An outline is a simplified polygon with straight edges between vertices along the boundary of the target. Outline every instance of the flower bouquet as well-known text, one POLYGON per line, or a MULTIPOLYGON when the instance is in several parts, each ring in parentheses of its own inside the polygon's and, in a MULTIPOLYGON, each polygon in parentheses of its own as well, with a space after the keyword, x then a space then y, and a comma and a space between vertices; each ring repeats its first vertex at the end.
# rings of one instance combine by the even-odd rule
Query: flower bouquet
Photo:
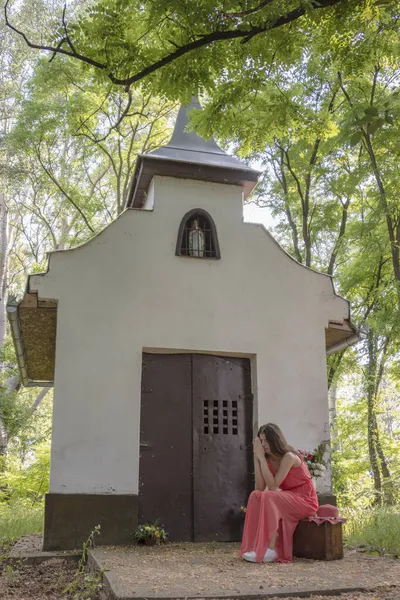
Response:
POLYGON ((301 456, 306 464, 309 470, 311 477, 314 479, 321 477, 326 469, 326 462, 324 458, 325 449, 326 443, 321 443, 316 449, 311 452, 300 450, 298 451, 301 456))

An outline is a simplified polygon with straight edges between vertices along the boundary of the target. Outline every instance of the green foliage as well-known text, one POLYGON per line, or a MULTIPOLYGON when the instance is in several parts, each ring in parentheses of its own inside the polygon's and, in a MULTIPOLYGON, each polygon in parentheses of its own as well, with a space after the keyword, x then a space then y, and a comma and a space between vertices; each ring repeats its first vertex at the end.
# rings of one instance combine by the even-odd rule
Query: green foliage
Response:
MULTIPOLYGON (((342 378, 342 386, 337 404, 337 413, 333 435, 333 450, 332 455, 333 483, 334 491, 337 496, 339 505, 344 509, 351 509, 358 510, 361 514, 374 503, 375 495, 368 451, 367 417, 368 413, 362 383, 362 372, 360 368, 351 373, 346 373, 346 364, 342 378)), ((400 446, 399 442, 400 424, 400 414, 398 398, 393 382, 388 379, 383 382, 377 408, 377 413, 383 450, 387 458, 392 480, 390 483, 393 488, 394 495, 398 503, 400 499, 400 446)), ((387 483, 384 482, 383 495, 387 483)))
POLYGON ((20 458, 15 454, 11 452, 7 459, 3 459, 3 469, 0 474, 0 500, 17 499, 24 499, 34 504, 41 501, 48 490, 50 463, 50 442, 44 442, 30 449, 32 459, 21 464, 20 458))
POLYGON ((86 566, 88 557, 88 551, 95 546, 95 536, 100 534, 100 525, 97 525, 92 531, 84 542, 82 549, 82 554, 79 560, 77 570, 72 581, 63 591, 63 595, 71 595, 76 600, 90 600, 100 592, 103 586, 102 581, 103 572, 92 572, 86 570, 86 566))
POLYGON ((32 408, 35 402, 35 398, 38 394, 38 390, 22 389, 18 392, 7 393, 4 387, 0 392, 0 419, 7 432, 8 438, 11 443, 20 433, 22 437, 18 438, 19 451, 23 454, 29 451, 29 446, 34 441, 28 436, 33 435, 36 443, 47 440, 52 408, 51 399, 51 394, 49 393, 39 408, 37 412, 32 413, 32 408))
POLYGON ((386 502, 399 496, 400 431, 398 414, 399 392, 387 375, 399 361, 399 261, 396 255, 400 240, 396 223, 400 222, 398 154, 399 124, 397 84, 400 74, 395 57, 398 53, 398 31, 389 27, 388 37, 381 36, 378 30, 356 44, 364 53, 360 60, 349 48, 352 63, 347 57, 324 50, 318 55, 310 42, 307 60, 288 71, 271 68, 254 94, 245 92, 248 81, 236 82, 236 87, 214 91, 205 111, 193 114, 192 123, 204 133, 215 132, 226 141, 233 140, 239 154, 262 165, 264 172, 253 199, 272 213, 276 224, 273 232, 283 246, 303 264, 335 275, 336 290, 351 302, 353 323, 360 326, 369 325, 371 344, 359 344, 355 353, 347 351, 345 359, 333 357, 329 360, 329 378, 340 390, 347 385, 346 378, 352 369, 357 375, 356 395, 338 403, 336 413, 337 446, 333 454, 334 484, 342 505, 368 506, 379 498, 386 502), (375 455, 382 486, 376 490, 371 463, 375 455), (392 407, 384 406, 384 399, 389 389, 393 391, 392 407), (389 477, 383 474, 385 465, 389 470, 389 477), (377 422, 376 434, 372 425, 375 418, 377 422))
MULTIPOLYGON (((51 35, 45 31, 41 38, 54 47, 61 43, 63 51, 74 56, 82 71, 88 72, 103 84, 110 80, 121 86, 139 81, 155 94, 166 95, 174 99, 189 100, 191 94, 204 90, 217 90, 221 83, 230 83, 235 90, 244 89, 248 94, 257 90, 259 81, 268 76, 268 69, 289 71, 293 65, 303 62, 309 48, 314 47, 323 65, 327 53, 338 63, 348 60, 353 71, 360 70, 372 59, 371 38, 379 32, 389 38, 398 2, 382 6, 367 0, 359 1, 337 0, 336 5, 324 8, 326 1, 316 2, 277 0, 261 4, 259 10, 254 10, 254 3, 231 0, 174 1, 160 0, 155 3, 144 3, 139 0, 99 0, 92 2, 72 3, 62 24, 62 4, 55 12, 60 22, 51 35), (281 25, 289 14, 294 16, 281 25), (80 61, 79 56, 85 57, 85 61, 80 61)), ((30 1, 26 0, 13 11, 12 22, 23 27, 30 1)))
POLYGON ((42 533, 43 529, 43 518, 44 508, 42 504, 36 504, 33 506, 22 501, 17 501, 10 503, 0 503, 0 543, 15 540, 22 536, 38 534, 42 533))
POLYGON ((38 408, 32 413, 32 408, 38 395, 38 391, 30 389, 20 391, 12 395, 12 401, 8 395, 0 396, 0 408, 2 409, 3 421, 7 426, 8 436, 8 444, 6 453, 0 456, 0 502, 13 502, 19 500, 29 503, 33 506, 42 500, 48 489, 50 458, 50 443, 52 408, 52 395, 48 393, 38 408))
POLYGON ((355 509, 345 511, 345 515, 347 522, 344 527, 344 535, 347 546, 360 548, 371 551, 376 551, 382 554, 387 554, 400 556, 400 509, 396 508, 378 508, 366 510, 355 509))
POLYGON ((174 112, 174 105, 146 95, 140 89, 129 96, 120 90, 102 86, 86 76, 75 64, 68 64, 65 60, 49 65, 43 61, 37 64, 29 84, 29 93, 21 97, 17 123, 8 139, 14 160, 21 165, 22 170, 33 167, 38 173, 29 182, 33 189, 24 203, 41 221, 41 227, 46 227, 54 248, 76 245, 86 240, 101 229, 124 209, 137 154, 151 149, 166 141, 169 131, 170 114, 174 112), (49 197, 53 198, 50 206, 43 206, 49 197), (66 215, 70 226, 65 228, 66 215), (60 221, 61 211, 65 222, 60 221))
POLYGON ((13 115, 14 128, 8 134, 8 167, 5 173, 5 180, 9 191, 10 222, 18 233, 16 245, 10 255, 10 270, 16 274, 11 283, 12 291, 19 296, 25 285, 25 274, 47 270, 47 251, 74 247, 88 240, 107 225, 124 210, 138 153, 151 150, 168 140, 176 108, 176 104, 147 95, 140 89, 128 95, 123 90, 106 87, 86 75, 78 65, 62 60, 49 64, 40 60, 34 66, 27 88, 17 95, 19 104, 13 115))
POLYGON ((373 486, 372 481, 368 474, 369 466, 366 431, 366 423, 367 415, 365 402, 363 397, 358 397, 349 406, 345 402, 339 402, 337 409, 335 446, 332 454, 333 486, 340 507, 358 507, 361 511, 371 504, 372 500, 373 486))
POLYGON ((8 434, 12 436, 21 429, 22 423, 25 421, 27 406, 23 403, 18 402, 18 397, 16 393, 0 393, 0 420, 8 434))
MULTIPOLYGON (((2 76, 3 106, 12 108, 2 122, 12 124, 0 132, 0 183, 7 192, 10 221, 17 238, 9 255, 10 285, 15 292, 24 288, 25 274, 45 268, 45 250, 68 248, 85 241, 123 210, 138 151, 151 150, 168 139, 176 107, 174 100, 188 101, 192 93, 201 95, 206 109, 192 112, 191 126, 206 137, 212 134, 235 150, 242 159, 260 164, 264 173, 252 200, 269 209, 276 221, 274 233, 282 245, 305 265, 335 275, 337 290, 352 302, 352 321, 359 326, 369 323, 371 344, 360 344, 356 350, 329 359, 330 382, 338 386, 333 452, 334 487, 342 506, 368 508, 376 499, 369 446, 371 415, 376 419, 384 461, 378 460, 380 470, 385 460, 391 476, 379 492, 385 499, 388 484, 399 497, 400 461, 400 330, 400 280, 398 275, 400 159, 399 34, 399 1, 387 2, 343 0, 330 8, 317 9, 308 2, 273 0, 254 13, 254 2, 193 0, 144 3, 137 0, 98 0, 69 3, 65 21, 69 37, 61 47, 78 52, 101 64, 96 67, 58 55, 50 62, 42 56, 28 63, 17 36, 0 38, 5 59, 2 76), (304 15, 293 23, 252 36, 213 41, 153 70, 156 62, 212 32, 223 37, 228 31, 261 27, 295 7, 307 7, 304 15), (146 76, 128 91, 117 82, 147 69, 146 76), (27 65, 24 83, 15 84, 13 75, 22 73, 21 64, 27 65)), ((2 463, 5 495, 36 502, 47 488, 49 422, 29 416, 33 398, 26 394, 0 395, 0 416, 10 433, 9 450, 2 463)), ((13 5, 11 19, 32 37, 57 45, 67 34, 59 22, 64 2, 47 3, 24 0, 13 5)))
POLYGON ((152 540, 157 544, 163 543, 167 541, 168 534, 164 528, 160 525, 158 521, 154 521, 153 523, 148 523, 139 525, 134 535, 135 539, 139 542, 144 542, 152 540))

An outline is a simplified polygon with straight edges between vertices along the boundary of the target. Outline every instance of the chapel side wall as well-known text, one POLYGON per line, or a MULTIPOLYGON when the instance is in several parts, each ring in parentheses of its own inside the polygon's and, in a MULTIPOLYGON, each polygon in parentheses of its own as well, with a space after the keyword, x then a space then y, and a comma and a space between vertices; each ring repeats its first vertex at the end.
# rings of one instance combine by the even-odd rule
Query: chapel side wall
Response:
POLYGON ((40 296, 59 299, 58 312, 54 417, 50 489, 51 493, 138 494, 139 436, 142 348, 172 349, 196 352, 228 353, 251 356, 256 363, 257 424, 273 420, 280 425, 292 444, 312 448, 329 435, 324 332, 328 318, 347 318, 347 303, 334 297, 330 280, 300 266, 286 255, 262 228, 243 223, 241 193, 238 187, 158 177, 154 181, 154 211, 127 211, 100 235, 78 249, 52 255, 48 275, 31 278, 31 290, 38 289, 40 296), (186 212, 198 207, 208 210, 216 224, 222 256, 220 261, 197 260, 175 256, 176 237, 181 219, 186 212))

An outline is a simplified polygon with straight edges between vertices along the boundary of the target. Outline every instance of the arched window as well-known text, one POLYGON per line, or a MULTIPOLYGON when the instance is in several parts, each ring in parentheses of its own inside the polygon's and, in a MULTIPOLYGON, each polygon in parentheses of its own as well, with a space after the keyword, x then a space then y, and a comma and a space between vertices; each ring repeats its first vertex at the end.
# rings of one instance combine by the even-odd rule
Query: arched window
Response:
POLYGON ((220 259, 220 253, 215 224, 211 216, 205 211, 201 209, 194 209, 187 213, 183 218, 180 225, 177 242, 176 253, 177 256, 186 256, 195 258, 220 259))

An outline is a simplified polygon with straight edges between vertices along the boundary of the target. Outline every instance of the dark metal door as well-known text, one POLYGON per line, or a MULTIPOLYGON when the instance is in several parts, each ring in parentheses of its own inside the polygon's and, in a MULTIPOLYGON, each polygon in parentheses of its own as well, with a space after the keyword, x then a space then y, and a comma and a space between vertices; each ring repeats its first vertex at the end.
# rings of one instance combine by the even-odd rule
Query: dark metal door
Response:
POLYGON ((139 522, 151 522, 158 518, 170 535, 171 540, 189 541, 193 540, 192 441, 192 356, 187 354, 171 355, 143 354, 140 438, 139 495, 139 522))
POLYGON ((250 360, 243 358, 232 358, 203 355, 193 355, 193 470, 194 500, 194 541, 240 541, 243 520, 239 506, 245 505, 253 487, 252 432, 252 404, 250 369, 250 360))
POLYGON ((139 522, 150 522, 158 519, 165 527, 172 541, 236 541, 240 539, 243 521, 240 506, 245 504, 253 486, 252 441, 252 404, 250 373, 250 363, 248 359, 185 354, 171 355, 143 354, 140 442, 139 490, 139 522))

